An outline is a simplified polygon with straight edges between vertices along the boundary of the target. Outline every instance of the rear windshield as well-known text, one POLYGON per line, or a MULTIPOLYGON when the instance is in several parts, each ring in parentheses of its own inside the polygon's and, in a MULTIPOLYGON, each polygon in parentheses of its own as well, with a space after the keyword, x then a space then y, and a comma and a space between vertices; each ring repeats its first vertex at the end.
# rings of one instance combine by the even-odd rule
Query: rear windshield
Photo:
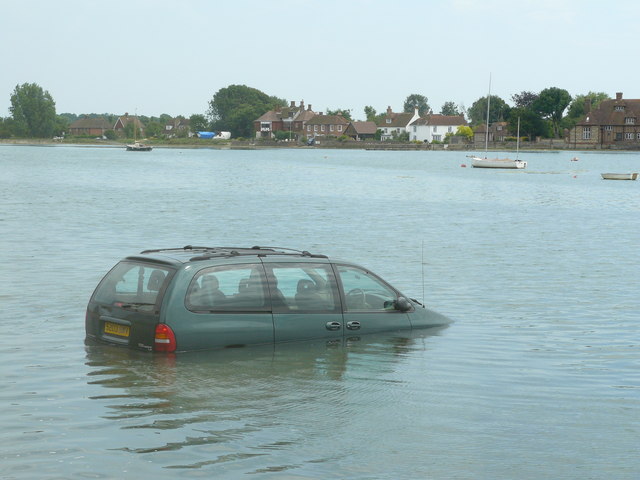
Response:
POLYGON ((160 292, 164 290, 164 286, 171 270, 162 266, 130 262, 126 261, 118 264, 105 276, 95 291, 93 299, 97 302, 119 306, 133 306, 137 307, 152 306, 156 304, 160 292))

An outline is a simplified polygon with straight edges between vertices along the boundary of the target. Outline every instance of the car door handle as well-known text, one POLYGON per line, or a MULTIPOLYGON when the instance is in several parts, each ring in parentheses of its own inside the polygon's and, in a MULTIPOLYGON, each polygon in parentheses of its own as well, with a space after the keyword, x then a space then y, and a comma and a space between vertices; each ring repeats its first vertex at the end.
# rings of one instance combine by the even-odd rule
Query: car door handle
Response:
POLYGON ((361 326, 360 322, 357 321, 347 322, 347 329, 352 330, 358 330, 362 327, 361 326))
POLYGON ((326 329, 329 330, 335 331, 336 330, 340 330, 342 325, 340 324, 342 323, 337 322, 333 321, 335 322, 327 322, 326 325, 326 329))

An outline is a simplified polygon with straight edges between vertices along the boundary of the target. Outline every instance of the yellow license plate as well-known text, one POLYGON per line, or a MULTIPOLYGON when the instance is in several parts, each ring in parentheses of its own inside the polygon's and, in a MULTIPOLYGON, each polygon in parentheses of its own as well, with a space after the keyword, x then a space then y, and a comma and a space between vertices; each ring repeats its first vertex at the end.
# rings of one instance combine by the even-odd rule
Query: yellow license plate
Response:
POLYGON ((104 331, 106 334, 110 334, 124 337, 128 337, 130 334, 130 326, 122 325, 110 322, 105 322, 104 327, 104 331))

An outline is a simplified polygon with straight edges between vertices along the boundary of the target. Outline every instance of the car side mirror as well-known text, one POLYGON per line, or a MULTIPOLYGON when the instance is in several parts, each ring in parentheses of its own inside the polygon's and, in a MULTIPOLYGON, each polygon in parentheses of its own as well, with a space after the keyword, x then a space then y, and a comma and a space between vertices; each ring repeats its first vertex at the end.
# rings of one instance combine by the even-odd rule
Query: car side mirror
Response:
POLYGON ((400 311, 405 312, 411 310, 412 306, 411 302, 406 298, 404 297, 399 297, 395 302, 395 308, 400 311))

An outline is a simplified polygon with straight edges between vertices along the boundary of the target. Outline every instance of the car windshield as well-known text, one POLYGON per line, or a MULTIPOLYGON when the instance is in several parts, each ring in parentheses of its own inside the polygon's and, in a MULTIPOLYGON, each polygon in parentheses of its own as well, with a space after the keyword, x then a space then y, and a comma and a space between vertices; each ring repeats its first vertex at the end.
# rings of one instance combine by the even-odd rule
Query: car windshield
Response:
POLYGON ((120 262, 107 274, 96 290, 93 298, 101 303, 118 305, 124 308, 133 308, 151 305, 155 305, 162 287, 170 272, 168 268, 162 266, 130 262, 120 262))

